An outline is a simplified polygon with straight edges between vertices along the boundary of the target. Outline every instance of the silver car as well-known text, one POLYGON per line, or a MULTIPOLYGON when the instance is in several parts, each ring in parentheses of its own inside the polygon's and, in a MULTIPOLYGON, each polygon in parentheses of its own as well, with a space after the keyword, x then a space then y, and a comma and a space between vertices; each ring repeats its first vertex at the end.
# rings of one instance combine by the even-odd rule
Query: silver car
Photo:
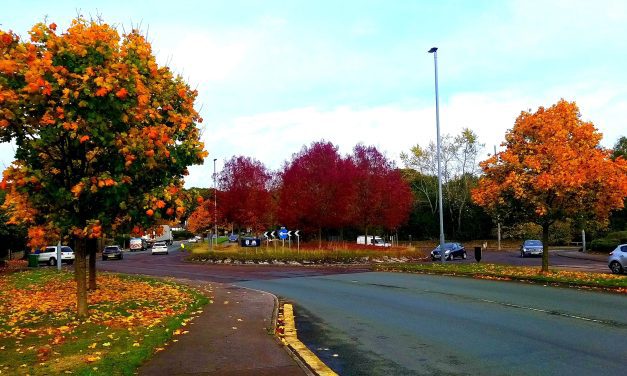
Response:
POLYGON ((520 257, 523 258, 527 256, 536 255, 542 255, 543 251, 543 243, 539 240, 525 240, 520 248, 520 257))
POLYGON ((619 274, 624 273, 627 266, 627 244, 619 245, 609 254, 608 265, 613 274, 619 274))

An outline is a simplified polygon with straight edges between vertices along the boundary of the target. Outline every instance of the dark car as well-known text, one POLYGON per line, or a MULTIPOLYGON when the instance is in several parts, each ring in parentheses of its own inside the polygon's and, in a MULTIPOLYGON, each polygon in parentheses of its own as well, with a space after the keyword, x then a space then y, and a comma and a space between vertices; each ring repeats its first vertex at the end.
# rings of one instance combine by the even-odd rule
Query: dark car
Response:
POLYGON ((520 248, 520 257, 523 258, 526 256, 536 255, 541 256, 543 252, 543 243, 539 240, 525 240, 522 244, 520 248))
MULTIPOLYGON (((467 259, 467 254, 463 245, 459 243, 444 243, 444 254, 445 260, 452 261, 455 257, 459 257, 463 259, 467 259)), ((442 259, 441 258, 440 246, 438 245, 435 249, 431 251, 431 257, 433 261, 442 259)))
POLYGON ((119 246, 115 245, 111 246, 106 246, 103 251, 102 254, 102 260, 113 259, 117 259, 121 260, 123 259, 123 255, 122 251, 119 246))

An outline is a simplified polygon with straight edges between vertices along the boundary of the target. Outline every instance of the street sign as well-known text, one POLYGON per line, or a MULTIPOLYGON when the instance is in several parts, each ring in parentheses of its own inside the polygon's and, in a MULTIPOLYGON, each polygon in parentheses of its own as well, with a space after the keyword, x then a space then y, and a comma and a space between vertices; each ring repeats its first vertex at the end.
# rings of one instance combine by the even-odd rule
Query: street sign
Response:
POLYGON ((271 235, 272 239, 273 238, 277 237, 275 235, 275 231, 272 231, 270 235, 271 235))
POLYGON ((242 238, 240 243, 242 247, 257 247, 261 246, 261 240, 257 238, 242 238))
POLYGON ((296 230, 294 234, 296 237, 299 237, 299 231, 301 230, 296 230))
POLYGON ((281 228, 279 231, 279 238, 283 240, 287 239, 288 237, 288 230, 284 228, 281 228))
POLYGON ((292 231, 288 231, 287 235, 289 236, 287 237, 291 237, 292 235, 292 231))
POLYGON ((266 232, 268 231, 264 232, 264 234, 263 234, 265 238, 269 238, 268 232, 266 232))

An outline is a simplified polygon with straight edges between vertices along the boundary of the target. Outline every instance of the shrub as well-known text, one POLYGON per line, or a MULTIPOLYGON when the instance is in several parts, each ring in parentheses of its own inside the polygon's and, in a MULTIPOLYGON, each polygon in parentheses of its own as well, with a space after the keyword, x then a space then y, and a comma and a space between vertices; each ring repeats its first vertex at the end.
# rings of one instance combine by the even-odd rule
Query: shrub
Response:
POLYGON ((172 231, 172 235, 174 240, 183 240, 188 239, 193 237, 195 235, 191 232, 186 230, 183 230, 179 231, 172 231))
POLYGON ((610 239, 616 241, 620 243, 627 243, 627 231, 619 231, 615 232, 612 232, 608 234, 605 238, 606 239, 610 239))
POLYGON ((600 238, 602 239, 596 239, 591 242, 590 246, 593 251, 600 252, 608 253, 615 249, 619 242, 618 240, 614 239, 604 238, 600 238))

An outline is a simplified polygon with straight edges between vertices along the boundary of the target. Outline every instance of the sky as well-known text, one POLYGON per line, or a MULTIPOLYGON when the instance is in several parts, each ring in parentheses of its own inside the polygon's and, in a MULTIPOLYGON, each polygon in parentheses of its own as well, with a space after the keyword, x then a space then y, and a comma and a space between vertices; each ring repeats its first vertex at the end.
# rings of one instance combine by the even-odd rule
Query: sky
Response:
MULTIPOLYGON (((539 106, 549 107, 561 98, 578 103, 583 120, 592 121, 603 135, 602 146, 611 148, 621 136, 627 135, 627 1, 619 0, 430 1, 412 0, 273 1, 155 0, 13 1, 1 0, 0 30, 12 30, 25 37, 34 23, 46 20, 65 30, 76 15, 100 18, 122 31, 137 27, 148 35, 159 64, 169 66, 199 92, 196 106, 204 120, 199 126, 209 155, 203 166, 192 166, 185 187, 211 187, 215 157, 217 172, 230 157, 242 155, 255 158, 274 171, 280 168, 305 146, 322 139, 336 144, 342 154, 350 153, 356 144, 373 145, 402 167, 399 156, 415 145, 426 146, 436 138, 434 74, 434 56, 426 51, 437 45, 441 134, 458 135, 464 127, 477 133, 486 155, 499 146, 521 111, 536 111, 539 106)), ((0 169, 10 165, 14 152, 12 145, 0 143, 0 169)))

